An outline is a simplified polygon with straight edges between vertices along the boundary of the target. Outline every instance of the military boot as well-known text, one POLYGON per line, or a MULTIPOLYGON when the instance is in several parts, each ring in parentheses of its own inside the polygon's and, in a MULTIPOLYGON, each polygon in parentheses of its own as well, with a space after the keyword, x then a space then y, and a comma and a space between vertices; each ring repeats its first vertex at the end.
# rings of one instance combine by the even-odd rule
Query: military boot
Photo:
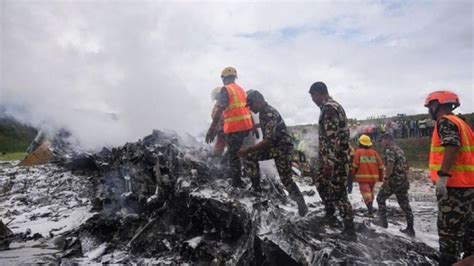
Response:
POLYGON ((379 215, 377 219, 372 222, 374 224, 380 226, 384 228, 388 228, 388 224, 386 214, 380 214, 379 212, 379 215))
POLYGON ((260 178, 256 177, 257 178, 251 178, 252 185, 251 190, 257 193, 261 193, 262 191, 261 185, 260 182, 260 178))
POLYGON ((232 180, 232 186, 235 188, 245 188, 245 184, 240 177, 234 177, 232 180))
POLYGON ((296 201, 298 205, 298 210, 299 214, 301 217, 305 216, 308 212, 308 208, 306 204, 302 195, 301 196, 301 197, 296 200, 296 201))
POLYGON ((306 204, 303 196, 297 185, 293 182, 287 189, 289 190, 290 196, 297 204, 298 206, 299 215, 303 217, 304 216, 308 213, 308 208, 306 204))
POLYGON ((444 254, 440 254, 439 261, 439 266, 450 266, 457 262, 457 258, 453 257, 449 255, 444 254))
POLYGON ((262 189, 259 183, 258 185, 253 183, 251 187, 250 187, 248 191, 251 192, 249 193, 256 197, 262 197, 262 189))
POLYGON ((400 233, 401 232, 410 236, 413 237, 415 236, 414 225, 413 219, 411 219, 407 218, 407 227, 404 229, 400 229, 400 233))
POLYGON ((357 236, 355 230, 355 228, 353 220, 345 220, 344 223, 344 229, 342 232, 343 237, 348 240, 352 241, 356 241, 357 240, 357 236))

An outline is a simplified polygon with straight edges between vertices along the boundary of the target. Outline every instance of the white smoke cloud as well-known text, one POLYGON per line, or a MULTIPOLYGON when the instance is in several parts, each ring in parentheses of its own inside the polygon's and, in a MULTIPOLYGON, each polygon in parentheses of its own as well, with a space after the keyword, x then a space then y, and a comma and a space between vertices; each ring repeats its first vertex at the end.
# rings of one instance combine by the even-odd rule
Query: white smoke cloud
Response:
POLYGON ((234 65, 239 73, 238 83, 247 89, 258 89, 264 94, 269 103, 280 111, 289 125, 315 123, 319 112, 306 93, 313 81, 322 80, 327 83, 331 94, 344 105, 349 117, 363 118, 378 114, 394 115, 398 113, 424 113, 423 100, 428 91, 444 88, 452 89, 460 95, 463 105, 460 112, 473 112, 473 40, 472 1, 397 2, 367 1, 331 3, 266 3, 114 1, 2 1, 1 26, 1 51, 0 102, 15 116, 36 126, 46 123, 70 128, 86 147, 97 147, 108 144, 118 144, 139 138, 156 127, 195 134, 207 130, 212 102, 209 95, 212 89, 220 84, 219 73, 225 66, 234 65))

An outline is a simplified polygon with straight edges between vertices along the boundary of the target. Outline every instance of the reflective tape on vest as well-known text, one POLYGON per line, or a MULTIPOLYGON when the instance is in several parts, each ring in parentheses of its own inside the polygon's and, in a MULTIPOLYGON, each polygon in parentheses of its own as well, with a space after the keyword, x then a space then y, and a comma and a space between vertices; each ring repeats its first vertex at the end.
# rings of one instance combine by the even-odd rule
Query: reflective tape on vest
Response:
POLYGON ((253 128, 253 124, 251 115, 250 111, 246 105, 246 94, 244 90, 235 83, 232 83, 225 86, 228 94, 229 99, 229 103, 224 113, 224 124, 223 128, 225 134, 227 134, 247 131, 253 128))
POLYGON ((365 156, 362 155, 360 158, 360 163, 372 163, 377 164, 377 159, 375 157, 371 157, 365 156))
MULTIPOLYGON (((454 115, 447 115, 442 117, 447 119, 457 126, 461 143, 454 165, 451 166, 449 173, 453 176, 448 178, 447 185, 449 187, 462 187, 460 188, 474 187, 474 146, 472 145, 474 141, 474 136, 470 127, 461 119, 454 115)), ((441 170, 441 167, 444 159, 445 147, 443 147, 438 132, 438 123, 436 123, 432 138, 432 142, 430 152, 429 167, 431 179, 435 184, 438 180, 438 176, 437 171, 441 170)))
POLYGON ((251 118, 251 116, 249 113, 248 115, 238 116, 227 118, 224 119, 224 122, 228 123, 241 121, 246 120, 251 118))

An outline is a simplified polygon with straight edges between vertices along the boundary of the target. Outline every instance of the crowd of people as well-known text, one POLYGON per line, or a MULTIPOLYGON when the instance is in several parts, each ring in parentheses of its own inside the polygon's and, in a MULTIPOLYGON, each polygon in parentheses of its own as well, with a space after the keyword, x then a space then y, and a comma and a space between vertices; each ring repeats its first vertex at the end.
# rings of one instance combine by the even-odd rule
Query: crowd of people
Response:
MULTIPOLYGON (((360 135, 367 135, 373 140, 377 141, 383 133, 391 133, 396 138, 431 138, 436 122, 428 117, 424 118, 410 118, 404 115, 400 115, 395 118, 388 118, 362 121, 351 121, 350 124, 351 134, 355 142, 360 135)), ((467 122, 471 127, 474 127, 474 121, 468 121, 460 114, 457 115, 467 122)))
MULTIPOLYGON (((382 124, 381 128, 373 127, 361 130, 358 138, 359 148, 354 153, 350 145, 351 130, 344 108, 330 96, 328 89, 324 83, 319 81, 312 84, 309 90, 310 98, 320 109, 318 124, 318 165, 313 180, 325 210, 325 215, 321 221, 332 224, 337 222, 336 209, 344 222, 342 236, 352 241, 357 241, 354 222, 354 211, 348 197, 348 189, 352 183, 351 176, 358 182, 369 212, 373 213, 374 183, 379 181, 383 182, 382 187, 377 196, 377 201, 379 209, 374 224, 388 228, 386 201, 389 196, 395 195, 401 208, 406 215, 407 227, 400 231, 411 237, 415 236, 414 223, 414 216, 409 203, 408 163, 403 151, 395 142, 396 137, 430 136, 430 131, 438 132, 432 136, 429 166, 431 180, 436 186, 436 193, 438 201, 438 229, 440 252, 439 265, 451 265, 463 257, 474 262, 474 145, 474 135, 469 125, 462 119, 451 112, 460 105, 458 96, 450 91, 437 91, 430 94, 425 103, 431 118, 430 123, 425 119, 417 121, 401 118, 393 122, 382 124), (375 150, 371 149, 372 143, 371 137, 375 140, 380 138, 383 149, 383 161, 375 150)), ((294 149, 293 140, 280 113, 266 101, 264 96, 257 90, 246 91, 235 83, 237 72, 234 67, 226 67, 221 74, 223 85, 217 94, 212 114, 212 122, 206 134, 206 142, 211 144, 221 130, 228 155, 229 176, 235 189, 247 189, 242 177, 249 177, 252 184, 250 189, 257 197, 261 197, 263 192, 260 180, 259 161, 274 159, 281 181, 298 207, 299 214, 304 217, 308 211, 303 195, 293 179, 291 171, 291 165, 294 149), (245 146, 244 139, 258 127, 262 129, 262 138, 259 142, 245 146), (260 125, 254 123, 251 112, 258 114, 260 125)))
POLYGON ((420 119, 413 119, 401 117, 394 120, 390 119, 381 120, 376 122, 356 122, 351 124, 351 132, 355 132, 354 139, 356 139, 361 135, 366 135, 370 137, 374 140, 379 140, 381 134, 386 133, 390 133, 396 138, 425 138, 431 137, 435 126, 434 120, 428 118, 420 119))

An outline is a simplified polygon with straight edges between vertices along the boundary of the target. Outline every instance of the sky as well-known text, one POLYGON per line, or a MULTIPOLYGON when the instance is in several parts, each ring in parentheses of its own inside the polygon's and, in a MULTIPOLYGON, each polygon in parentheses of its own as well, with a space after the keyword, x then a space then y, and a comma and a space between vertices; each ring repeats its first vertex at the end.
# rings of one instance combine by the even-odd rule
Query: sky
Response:
POLYGON ((50 1, 0 0, 0 7, 0 68, 0 103, 7 112, 24 122, 37 127, 48 125, 68 127, 87 148, 105 145, 119 145, 126 141, 134 141, 150 133, 152 129, 167 129, 198 135, 206 131, 209 125, 212 106, 211 90, 221 85, 220 74, 223 68, 233 65, 238 71, 237 83, 246 89, 257 89, 266 97, 267 101, 279 111, 288 125, 317 123, 319 112, 307 92, 314 81, 325 81, 333 98, 342 104, 349 118, 365 119, 370 116, 425 113, 424 100, 428 93, 435 90, 448 89, 458 93, 462 105, 456 112, 474 112, 473 2, 469 0, 401 1, 254 1, 250 2, 236 1, 50 1))

